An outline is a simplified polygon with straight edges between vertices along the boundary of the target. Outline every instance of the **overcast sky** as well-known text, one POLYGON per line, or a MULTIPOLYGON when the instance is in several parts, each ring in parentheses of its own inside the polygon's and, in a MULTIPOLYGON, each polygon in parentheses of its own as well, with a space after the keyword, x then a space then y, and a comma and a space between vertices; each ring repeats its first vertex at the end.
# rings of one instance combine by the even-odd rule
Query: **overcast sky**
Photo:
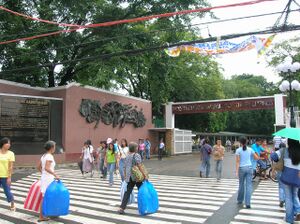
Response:
MULTIPOLYGON (((247 52, 230 54, 221 55, 215 58, 224 70, 224 74, 226 78, 230 78, 230 76, 237 74, 248 73, 256 75, 262 75, 267 78, 268 81, 279 81, 279 78, 273 68, 268 68, 263 56, 258 61, 256 50, 252 50, 247 52)), ((221 23, 211 24, 207 25, 212 36, 220 36, 229 34, 244 33, 254 31, 263 30, 266 28, 272 27, 275 23, 280 14, 267 16, 221 23)), ((288 1, 286 0, 278 0, 270 2, 265 2, 254 5, 244 6, 231 8, 219 9, 213 11, 216 16, 221 20, 230 18, 261 14, 283 11, 288 1)), ((294 32, 289 32, 278 34, 275 38, 273 42, 274 43, 300 35, 299 30, 294 32)), ((207 0, 214 6, 224 5, 250 1, 248 0, 207 0)), ((299 24, 300 18, 300 12, 298 11, 290 14, 289 21, 290 23, 299 24)), ((231 40, 230 41, 238 43, 247 38, 247 36, 231 40)), ((204 37, 208 37, 208 29, 203 29, 200 34, 204 37)), ((300 9, 297 5, 293 3, 292 9, 300 9)), ((259 37, 269 37, 264 35, 259 35, 259 37)), ((203 22, 203 19, 194 22, 203 22)), ((211 21, 211 19, 207 19, 207 21, 211 21)))

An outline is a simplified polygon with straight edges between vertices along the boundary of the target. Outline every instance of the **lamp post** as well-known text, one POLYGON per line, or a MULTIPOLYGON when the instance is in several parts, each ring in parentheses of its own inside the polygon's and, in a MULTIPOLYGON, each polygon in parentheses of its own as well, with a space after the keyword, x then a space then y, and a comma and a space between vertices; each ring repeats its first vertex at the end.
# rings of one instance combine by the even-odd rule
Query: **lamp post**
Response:
POLYGON ((290 127, 296 127, 296 122, 295 120, 293 95, 292 94, 293 90, 298 91, 300 91, 300 85, 299 81, 295 80, 293 80, 294 76, 294 75, 300 68, 300 63, 296 62, 292 63, 292 59, 290 56, 286 57, 283 63, 279 64, 276 68, 278 72, 283 73, 284 76, 286 76, 287 80, 283 80, 279 87, 280 91, 285 92, 289 91, 290 115, 290 127))

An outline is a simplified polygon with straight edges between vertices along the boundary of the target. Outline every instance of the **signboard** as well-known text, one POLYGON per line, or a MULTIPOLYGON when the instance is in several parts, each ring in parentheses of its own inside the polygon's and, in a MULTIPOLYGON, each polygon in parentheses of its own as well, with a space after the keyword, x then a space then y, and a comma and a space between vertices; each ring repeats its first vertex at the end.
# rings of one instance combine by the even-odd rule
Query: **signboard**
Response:
POLYGON ((188 103, 176 104, 176 103, 172 105, 172 112, 175 114, 189 114, 198 113, 221 112, 230 111, 253 110, 257 110, 274 109, 275 104, 274 99, 274 97, 270 97, 268 98, 244 99, 228 100, 212 101, 188 103))
POLYGON ((61 122, 62 106, 57 107, 57 103, 62 105, 62 101, 43 98, 36 98, 5 95, 0 95, 0 137, 7 137, 11 139, 12 143, 12 150, 17 154, 41 154, 43 151, 43 145, 47 140, 52 139, 58 141, 57 143, 61 143, 61 132, 60 130, 62 125, 61 122), (51 128, 57 128, 57 132, 59 133, 60 137, 52 134, 51 128), (60 120, 57 120, 56 116, 60 116, 60 120), (54 122, 50 119, 53 118, 54 122))

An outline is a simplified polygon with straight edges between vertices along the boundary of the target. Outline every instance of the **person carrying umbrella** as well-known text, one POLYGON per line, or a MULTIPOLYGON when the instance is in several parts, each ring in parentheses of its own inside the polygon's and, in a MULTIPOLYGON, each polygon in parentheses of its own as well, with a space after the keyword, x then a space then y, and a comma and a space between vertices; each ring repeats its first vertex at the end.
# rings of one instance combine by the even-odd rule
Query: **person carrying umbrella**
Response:
POLYGON ((300 128, 285 128, 273 134, 277 136, 286 137, 287 139, 287 150, 278 150, 271 154, 271 159, 278 162, 282 154, 283 161, 283 167, 282 174, 280 178, 284 185, 285 196, 286 212, 285 221, 288 223, 294 223, 294 221, 300 221, 300 204, 299 200, 298 193, 300 186, 300 141, 299 143, 300 137, 300 128))

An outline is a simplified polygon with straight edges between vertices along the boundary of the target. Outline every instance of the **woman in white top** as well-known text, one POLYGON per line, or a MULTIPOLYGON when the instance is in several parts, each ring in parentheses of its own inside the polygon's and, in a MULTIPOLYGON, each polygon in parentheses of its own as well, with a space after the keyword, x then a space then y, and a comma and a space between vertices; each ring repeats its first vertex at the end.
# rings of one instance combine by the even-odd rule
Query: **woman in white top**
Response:
POLYGON ((122 139, 121 141, 121 145, 119 151, 120 155, 119 166, 119 171, 122 181, 124 181, 124 170, 125 160, 129 152, 127 140, 126 139, 122 139))
MULTIPOLYGON (((44 198, 44 195, 48 186, 52 183, 54 179, 59 179, 59 176, 55 174, 54 169, 56 164, 53 155, 55 151, 56 145, 57 144, 53 141, 47 141, 45 144, 44 149, 45 147, 46 152, 41 158, 38 165, 38 170, 42 173, 41 178, 41 192, 44 198)), ((49 220, 49 218, 45 218, 42 213, 42 208, 43 200, 42 198, 40 209, 40 213, 39 217, 38 222, 47 221, 49 220)))
POLYGON ((82 159, 83 163, 83 168, 82 166, 83 172, 83 176, 85 172, 86 173, 92 172, 93 158, 92 154, 93 152, 93 147, 89 145, 87 141, 84 143, 84 147, 82 149, 82 154, 80 158, 82 159))

